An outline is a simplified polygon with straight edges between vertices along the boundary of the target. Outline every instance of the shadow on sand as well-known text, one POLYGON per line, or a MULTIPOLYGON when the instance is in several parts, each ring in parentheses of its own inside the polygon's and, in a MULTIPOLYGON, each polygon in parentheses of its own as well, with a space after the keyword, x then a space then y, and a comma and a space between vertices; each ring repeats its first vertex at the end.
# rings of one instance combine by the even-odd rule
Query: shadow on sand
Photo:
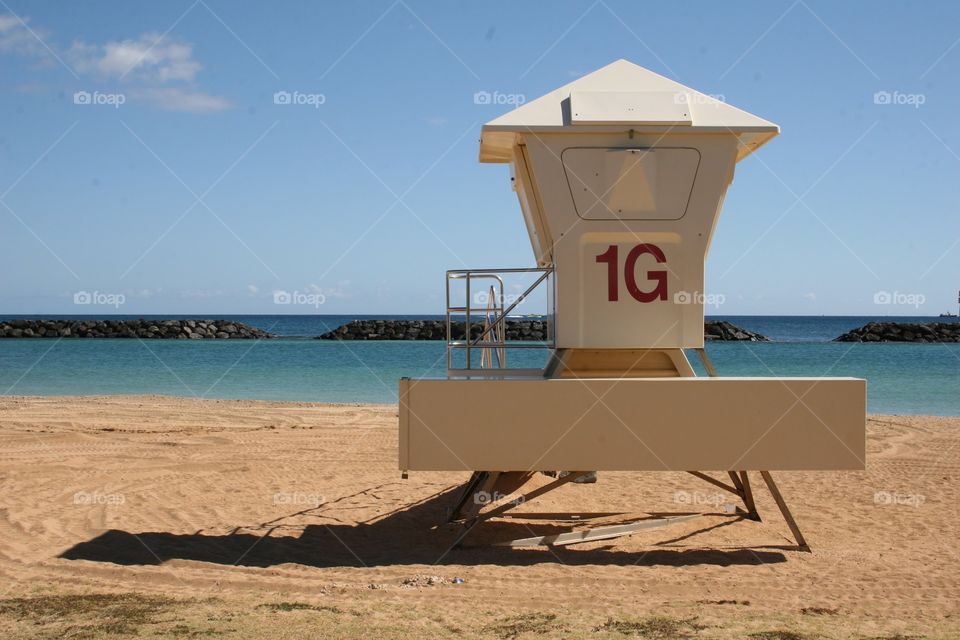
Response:
MULTIPOLYGON (((569 547, 516 549, 486 546, 493 542, 566 531, 569 527, 552 524, 497 520, 485 523, 476 529, 462 548, 451 549, 461 530, 457 525, 435 525, 446 520, 446 510, 453 502, 456 489, 449 489, 419 503, 368 522, 345 524, 335 519, 336 507, 328 504, 248 528, 242 528, 228 534, 148 532, 108 531, 88 541, 77 544, 60 555, 63 559, 97 561, 122 565, 158 565, 173 559, 252 567, 268 567, 288 563, 319 567, 351 567, 424 564, 429 565, 468 565, 489 564, 520 566, 548 563, 579 565, 685 566, 690 565, 756 565, 785 562, 787 558, 776 548, 677 549, 654 546, 645 551, 625 552, 606 547, 583 550, 569 547), (321 524, 291 525, 283 521, 300 516, 315 517, 321 524)), ((667 545, 723 525, 713 525, 675 539, 666 533, 660 545, 667 545)))

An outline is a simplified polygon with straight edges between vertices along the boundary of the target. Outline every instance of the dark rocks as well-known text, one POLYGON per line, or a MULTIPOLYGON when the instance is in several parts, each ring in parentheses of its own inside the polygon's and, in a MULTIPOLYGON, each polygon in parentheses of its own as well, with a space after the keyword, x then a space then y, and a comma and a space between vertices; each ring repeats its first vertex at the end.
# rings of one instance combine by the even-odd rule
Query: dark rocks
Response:
MULTIPOLYGON (((325 340, 447 340, 445 320, 378 320, 354 320, 316 338, 325 340)), ((530 319, 507 319, 505 330, 507 341, 544 341, 549 339, 550 329, 548 320, 530 319)), ((705 326, 705 338, 709 340, 768 341, 764 336, 738 327, 726 321, 706 321, 705 326)), ((465 335, 465 321, 451 323, 452 339, 463 340, 465 335)), ((471 338, 478 338, 483 330, 481 325, 474 321, 471 325, 471 338)))
POLYGON ((763 342, 768 342, 769 338, 760 334, 741 328, 727 321, 705 321, 704 333, 705 340, 738 341, 763 342))
MULTIPOLYGON (((355 320, 317 337, 317 339, 348 340, 446 340, 446 325, 444 320, 379 320, 355 320)), ((464 322, 455 323, 451 326, 455 339, 462 339, 464 334, 464 322)), ((471 334, 475 337, 479 336, 482 329, 478 324, 471 327, 471 334)))
POLYGON ((241 323, 222 320, 155 320, 133 319, 103 320, 34 320, 16 319, 0 323, 0 338, 129 338, 152 339, 256 339, 274 337, 267 332, 241 323))
POLYGON ((910 323, 888 322, 871 322, 863 326, 852 330, 834 339, 837 342, 917 342, 921 343, 952 342, 960 342, 960 322, 910 323))

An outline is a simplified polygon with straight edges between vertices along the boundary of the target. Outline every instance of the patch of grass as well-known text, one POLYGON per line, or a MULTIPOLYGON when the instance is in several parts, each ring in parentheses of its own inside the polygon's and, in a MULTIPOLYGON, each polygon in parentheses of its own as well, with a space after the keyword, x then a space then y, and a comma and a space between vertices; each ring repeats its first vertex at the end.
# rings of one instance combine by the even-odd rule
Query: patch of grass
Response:
POLYGON ((924 636, 910 635, 903 635, 898 633, 890 636, 875 636, 868 638, 864 638, 864 640, 924 640, 927 638, 924 636))
POLYGON ((493 633, 505 640, 515 638, 523 633, 550 634, 563 628, 556 620, 557 614, 531 613, 506 618, 483 629, 484 632, 493 633))
POLYGON ((89 638, 107 635, 135 635, 140 627, 158 622, 157 615, 181 602, 173 599, 135 594, 66 594, 0 599, 0 616, 9 616, 19 620, 30 620, 36 625, 66 625, 70 632, 66 634, 73 638, 89 638))
POLYGON ((821 607, 805 607, 800 610, 800 612, 805 615, 838 615, 839 613, 838 609, 833 609, 821 607))
POLYGON ((731 605, 748 606, 752 603, 748 600, 724 599, 720 599, 718 600, 698 600, 696 604, 715 605, 731 605))
POLYGON ((178 624, 167 632, 172 636, 177 638, 184 637, 195 638, 197 637, 222 635, 227 632, 210 629, 194 629, 184 624, 178 624))
POLYGON ((308 603, 298 602, 281 602, 279 603, 265 603, 257 606, 258 609, 269 609, 275 611, 282 611, 284 612, 306 610, 317 611, 324 611, 336 614, 341 614, 346 613, 341 609, 335 606, 313 605, 308 603))
POLYGON ((808 640, 808 636, 791 631, 781 630, 773 630, 771 631, 763 631, 749 634, 749 637, 758 640, 808 640))
POLYGON ((687 619, 677 619, 655 616, 636 621, 616 620, 612 618, 608 619, 605 623, 596 627, 593 631, 606 631, 635 636, 642 638, 654 640, 677 640, 694 637, 690 632, 695 632, 705 627, 696 623, 695 618, 687 619))

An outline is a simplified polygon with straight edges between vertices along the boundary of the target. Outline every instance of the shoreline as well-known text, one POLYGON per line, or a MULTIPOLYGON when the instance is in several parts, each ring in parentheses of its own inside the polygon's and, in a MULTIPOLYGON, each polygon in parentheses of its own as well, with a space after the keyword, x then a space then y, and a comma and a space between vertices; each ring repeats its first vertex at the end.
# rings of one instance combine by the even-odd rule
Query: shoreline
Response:
MULTIPOLYGON (((0 409, 5 401, 36 401, 45 402, 68 401, 131 401, 135 402, 162 401, 177 401, 207 403, 221 403, 259 405, 281 408, 285 406, 292 408, 314 407, 319 408, 350 408, 397 409, 397 402, 389 403, 373 402, 289 400, 275 400, 252 398, 199 397, 188 395, 158 394, 146 394, 140 393, 126 394, 115 394, 42 395, 28 394, 10 394, 0 395, 0 409)), ((960 419, 960 415, 945 415, 933 413, 883 413, 867 412, 867 419, 906 418, 945 420, 960 419)))
POLYGON ((320 402, 304 400, 272 400, 252 398, 234 398, 200 397, 185 395, 161 394, 145 394, 141 393, 127 394, 116 394, 41 395, 29 394, 10 394, 0 395, 0 404, 4 400, 16 400, 45 401, 68 400, 90 401, 101 400, 105 401, 114 400, 144 401, 157 400, 206 402, 221 403, 238 403, 261 404, 270 406, 277 405, 332 407, 364 407, 377 408, 396 407, 397 403, 371 403, 344 401, 345 402, 327 401, 320 402))

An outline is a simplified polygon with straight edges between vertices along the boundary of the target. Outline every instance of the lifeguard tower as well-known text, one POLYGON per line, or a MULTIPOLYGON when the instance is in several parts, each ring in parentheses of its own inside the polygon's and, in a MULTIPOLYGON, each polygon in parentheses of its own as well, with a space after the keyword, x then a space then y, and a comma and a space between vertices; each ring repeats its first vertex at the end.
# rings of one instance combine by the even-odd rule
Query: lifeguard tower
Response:
MULTIPOLYGON (((476 525, 593 471, 684 471, 731 493, 744 502, 739 515, 758 519, 748 472, 759 471, 801 549, 808 546, 770 473, 779 470, 864 470, 866 381, 852 378, 719 378, 704 350, 704 262, 736 164, 779 134, 774 124, 621 59, 491 121, 481 128, 480 162, 508 164, 537 265, 533 268, 460 270, 447 272, 448 376, 436 379, 400 380, 399 463, 401 471, 472 471, 450 518, 465 523, 464 536, 476 525), (549 303, 544 341, 506 341, 506 317, 541 288, 549 303), (530 348, 546 349, 545 367, 507 367, 507 352, 530 348), (527 273, 534 281, 516 297, 505 296, 505 278, 527 273), (517 490, 542 472, 569 471, 519 497, 517 490), (693 350, 709 375, 697 377, 685 350, 693 350), (451 331, 459 317, 465 318, 465 336, 451 331), (478 306, 476 292, 490 293, 478 306), (498 504, 501 495, 515 498, 498 504)), ((615 537, 677 520, 667 518, 507 542, 512 545, 563 544, 615 537)))

